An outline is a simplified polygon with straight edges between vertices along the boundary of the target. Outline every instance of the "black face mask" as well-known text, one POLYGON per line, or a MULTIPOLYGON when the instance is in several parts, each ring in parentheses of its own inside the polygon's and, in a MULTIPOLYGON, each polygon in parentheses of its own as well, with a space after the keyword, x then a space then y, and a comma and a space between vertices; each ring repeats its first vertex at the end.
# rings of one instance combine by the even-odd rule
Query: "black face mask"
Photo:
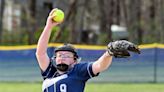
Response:
POLYGON ((70 67, 66 64, 59 64, 55 66, 57 67, 56 68, 61 71, 64 72, 66 72, 69 68, 70 67))

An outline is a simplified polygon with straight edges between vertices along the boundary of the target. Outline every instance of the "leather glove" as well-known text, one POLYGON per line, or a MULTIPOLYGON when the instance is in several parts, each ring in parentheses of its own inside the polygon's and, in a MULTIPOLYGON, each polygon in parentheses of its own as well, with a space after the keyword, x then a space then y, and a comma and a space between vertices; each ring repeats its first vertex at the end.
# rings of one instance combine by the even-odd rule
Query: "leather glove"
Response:
POLYGON ((134 52, 140 54, 140 51, 138 47, 134 44, 128 41, 124 40, 117 40, 119 41, 110 42, 107 47, 107 50, 110 55, 115 57, 118 58, 125 58, 130 56, 130 55, 129 51, 134 52))

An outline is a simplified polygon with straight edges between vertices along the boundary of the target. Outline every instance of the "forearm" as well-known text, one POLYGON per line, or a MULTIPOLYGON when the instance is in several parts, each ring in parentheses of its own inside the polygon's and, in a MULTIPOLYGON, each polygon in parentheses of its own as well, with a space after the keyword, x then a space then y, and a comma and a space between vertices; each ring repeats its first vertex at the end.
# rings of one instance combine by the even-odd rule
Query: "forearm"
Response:
POLYGON ((37 49, 36 54, 46 54, 49 40, 51 33, 52 26, 50 26, 46 25, 38 41, 37 49))
POLYGON ((109 55, 108 52, 105 52, 98 60, 93 63, 93 72, 96 74, 105 70, 108 69, 109 65, 110 66, 112 62, 112 56, 109 55))

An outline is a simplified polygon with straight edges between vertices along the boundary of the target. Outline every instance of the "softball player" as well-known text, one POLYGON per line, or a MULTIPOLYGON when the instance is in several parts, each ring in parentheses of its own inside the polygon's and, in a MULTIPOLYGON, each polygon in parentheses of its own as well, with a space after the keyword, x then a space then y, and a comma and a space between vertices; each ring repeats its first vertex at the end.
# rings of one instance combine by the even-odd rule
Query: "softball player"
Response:
MULTIPOLYGON (((52 27, 56 26, 56 25, 60 24, 53 21, 52 18, 56 16, 54 15, 55 16, 49 16, 47 19, 46 25, 39 39, 36 51, 36 55, 42 74, 44 80, 42 86, 42 91, 45 92, 83 92, 85 87, 85 82, 86 84, 87 80, 93 77, 98 76, 99 73, 107 69, 111 65, 112 61, 112 57, 127 57, 131 55, 127 52, 130 51, 140 53, 139 49, 133 43, 123 40, 112 42, 109 43, 107 47, 107 51, 96 61, 92 63, 77 63, 78 55, 74 47, 70 44, 65 44, 55 49, 54 56, 52 59, 49 58, 47 54, 47 47, 51 32, 52 27)), ((51 15, 51 13, 55 10, 52 10, 50 14, 51 15)))

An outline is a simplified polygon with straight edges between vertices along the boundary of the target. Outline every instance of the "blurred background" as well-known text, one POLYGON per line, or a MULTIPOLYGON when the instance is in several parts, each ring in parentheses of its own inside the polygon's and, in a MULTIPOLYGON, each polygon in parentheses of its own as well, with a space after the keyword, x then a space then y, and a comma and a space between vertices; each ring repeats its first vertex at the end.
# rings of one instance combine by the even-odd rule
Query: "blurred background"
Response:
MULTIPOLYGON (((15 88, 11 89, 11 91, 6 91, 5 86, 12 83, 17 85, 20 83, 36 83, 40 90, 35 91, 33 90, 29 92, 40 92, 41 88, 41 82, 42 80, 39 67, 35 55, 36 45, 40 35, 45 25, 48 16, 50 11, 54 8, 58 8, 63 10, 65 14, 65 19, 63 23, 58 26, 53 28, 48 49, 48 53, 50 57, 52 57, 54 49, 63 43, 70 43, 74 44, 78 51, 79 55, 82 59, 81 62, 93 62, 102 55, 106 48, 106 46, 110 41, 121 40, 128 40, 138 45, 141 49, 141 54, 136 56, 133 52, 131 58, 122 59, 118 59, 114 58, 111 67, 106 71, 100 74, 100 76, 92 79, 88 82, 93 83, 107 83, 105 87, 101 90, 86 90, 86 92, 108 92, 108 83, 140 83, 149 83, 154 85, 158 85, 160 83, 163 87, 164 79, 164 43, 164 0, 0 0, 0 91, 10 92, 14 92, 15 88), (58 32, 62 30, 62 33, 58 32)), ((164 88, 154 88, 154 91, 163 92, 164 88)), ((112 87, 109 92, 129 92, 127 91, 111 91, 112 87)), ((87 89, 93 89, 95 88, 89 85, 87 89)), ((143 91, 143 88, 141 92, 149 92, 151 91, 143 91)), ((26 92, 24 91, 17 91, 15 92, 26 92)), ((135 92, 139 91, 135 91, 132 89, 135 92)))
POLYGON ((155 43, 164 43, 164 12, 163 14, 164 1, 162 0, 103 0, 27 0, 0 0, 0 45, 11 45, 36 44, 39 36, 43 29, 45 25, 46 19, 50 11, 54 8, 58 8, 62 9, 65 13, 65 21, 58 27, 54 28, 54 30, 61 30, 64 32, 56 39, 52 35, 51 42, 68 42, 82 44, 99 44, 106 45, 110 41, 120 39, 126 39, 138 44, 155 43), (73 35, 76 34, 76 36, 73 35))

